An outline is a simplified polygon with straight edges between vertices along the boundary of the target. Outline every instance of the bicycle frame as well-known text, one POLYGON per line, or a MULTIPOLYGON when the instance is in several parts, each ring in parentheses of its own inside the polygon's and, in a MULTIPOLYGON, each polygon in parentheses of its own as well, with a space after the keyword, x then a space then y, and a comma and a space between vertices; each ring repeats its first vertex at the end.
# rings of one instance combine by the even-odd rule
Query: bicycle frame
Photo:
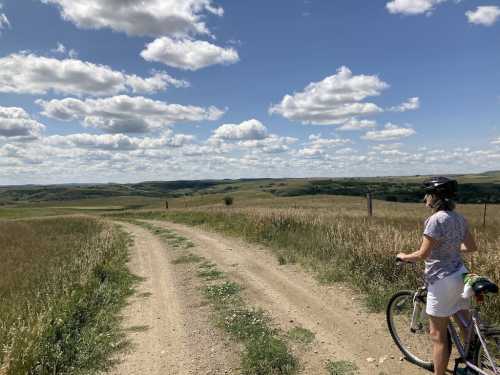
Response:
MULTIPOLYGON (((450 322, 448 329, 450 336, 458 351, 463 362, 471 369, 482 375, 489 375, 474 364, 468 359, 468 354, 474 349, 473 344, 477 345, 481 345, 495 375, 500 375, 500 369, 498 369, 488 350, 486 343, 482 335, 480 327, 480 319, 478 307, 476 306, 469 310, 471 314, 471 320, 468 321, 461 315, 457 313, 456 318, 460 320, 460 324, 467 329, 467 336, 465 341, 463 344, 454 326, 450 322), (478 342, 473 340, 477 338, 478 342)), ((420 328, 418 323, 425 312, 425 308, 420 305, 424 303, 423 297, 426 292, 426 288, 424 287, 418 289, 413 298, 414 307, 410 326, 410 330, 414 332, 420 328)))
POLYGON ((467 322, 460 314, 455 316, 460 320, 462 325, 467 328, 468 337, 466 339, 465 343, 462 343, 454 326, 451 323, 448 328, 451 338, 456 347, 459 352, 460 356, 466 365, 471 369, 482 375, 489 375, 479 368, 477 366, 467 359, 469 351, 472 349, 471 344, 472 346, 474 336, 478 338, 479 343, 478 344, 482 346, 486 356, 495 375, 500 375, 500 369, 497 369, 496 365, 489 352, 485 341, 481 334, 479 313, 477 308, 473 308, 470 310, 471 314, 471 321, 467 322), (470 328, 471 324, 473 329, 470 328))

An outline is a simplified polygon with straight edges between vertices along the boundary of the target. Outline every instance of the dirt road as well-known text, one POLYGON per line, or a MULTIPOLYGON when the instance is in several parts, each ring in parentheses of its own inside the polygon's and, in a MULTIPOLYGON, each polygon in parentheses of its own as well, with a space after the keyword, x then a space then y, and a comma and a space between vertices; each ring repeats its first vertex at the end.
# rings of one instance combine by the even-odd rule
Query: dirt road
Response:
POLYGON ((139 284, 136 295, 132 298, 124 312, 124 328, 128 330, 132 346, 131 350, 117 359, 121 362, 110 374, 150 375, 161 374, 177 375, 194 374, 198 375, 237 374, 239 363, 239 348, 211 324, 209 307, 203 303, 198 289, 199 285, 195 270, 189 270, 190 265, 172 265, 171 261, 177 256, 162 241, 147 230, 131 224, 121 224, 135 239, 129 266, 132 272, 145 280, 139 284))
MULTIPOLYGON (((337 286, 320 286, 312 277, 297 266, 290 265, 280 266, 274 256, 264 248, 238 240, 227 238, 215 233, 177 224, 155 221, 148 222, 172 230, 189 239, 196 245, 192 252, 215 262, 221 270, 227 273, 228 277, 244 286, 244 297, 250 305, 261 307, 269 313, 277 324, 285 331, 298 325, 315 333, 316 340, 308 350, 296 349, 303 366, 302 374, 326 374, 325 363, 329 360, 346 360, 354 362, 360 370, 360 374, 385 374, 389 375, 404 374, 429 374, 400 359, 401 355, 394 346, 388 334, 383 314, 368 314, 348 289, 337 286)), ((148 246, 139 239, 139 246, 148 246)), ((143 233, 150 241, 157 241, 143 233)), ((184 343, 185 337, 178 337, 184 343)))

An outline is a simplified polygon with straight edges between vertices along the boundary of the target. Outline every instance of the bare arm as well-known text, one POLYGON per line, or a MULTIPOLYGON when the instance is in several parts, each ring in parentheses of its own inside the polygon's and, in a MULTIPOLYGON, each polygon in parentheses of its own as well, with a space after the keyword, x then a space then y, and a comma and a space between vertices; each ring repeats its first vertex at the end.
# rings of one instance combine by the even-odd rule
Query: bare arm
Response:
POLYGON ((473 236, 469 230, 468 229, 464 240, 461 246, 461 251, 464 252, 476 252, 477 250, 477 246, 475 240, 473 236))
POLYGON ((425 260, 430 254, 432 249, 436 244, 438 242, 429 236, 425 235, 424 234, 421 245, 419 250, 410 254, 400 253, 396 256, 400 259, 407 262, 415 262, 419 260, 425 260))

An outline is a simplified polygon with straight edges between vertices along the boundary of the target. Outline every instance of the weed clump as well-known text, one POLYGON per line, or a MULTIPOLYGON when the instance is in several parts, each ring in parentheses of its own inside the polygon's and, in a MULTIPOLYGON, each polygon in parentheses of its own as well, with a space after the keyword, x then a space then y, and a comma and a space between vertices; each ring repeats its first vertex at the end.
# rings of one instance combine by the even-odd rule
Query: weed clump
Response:
POLYGON ((291 329, 290 329, 288 333, 288 337, 297 342, 304 344, 309 344, 313 342, 315 338, 315 334, 309 330, 301 327, 295 327, 291 329))
POLYGON ((357 374, 358 368, 354 363, 346 361, 328 361, 326 368, 329 374, 330 375, 353 375, 357 374))
POLYGON ((244 374, 260 375, 279 374, 294 374, 297 370, 298 365, 297 361, 288 350, 286 344, 278 338, 273 336, 263 336, 253 338, 247 343, 243 357, 242 364, 242 370, 244 374))
POLYGON ((172 264, 179 264, 196 263, 200 262, 202 259, 202 258, 196 255, 192 254, 187 254, 189 255, 183 255, 179 257, 172 261, 172 264))
POLYGON ((198 272, 198 276, 203 278, 207 280, 215 280, 219 279, 223 277, 223 272, 220 271, 216 269, 204 268, 206 269, 202 269, 198 272))
POLYGON ((234 201, 233 197, 229 196, 225 196, 223 200, 224 200, 224 204, 227 206, 229 206, 233 205, 234 201))

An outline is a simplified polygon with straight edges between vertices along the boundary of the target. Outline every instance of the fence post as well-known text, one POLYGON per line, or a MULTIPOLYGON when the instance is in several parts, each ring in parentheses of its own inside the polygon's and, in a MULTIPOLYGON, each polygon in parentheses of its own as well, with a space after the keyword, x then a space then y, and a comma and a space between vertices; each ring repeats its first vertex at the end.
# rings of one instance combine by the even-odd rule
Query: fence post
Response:
POLYGON ((367 202, 368 216, 371 217, 373 216, 373 209, 372 200, 372 196, 371 192, 368 192, 367 195, 367 202))
POLYGON ((168 210, 169 208, 168 200, 165 200, 165 209, 168 210))
POLYGON ((487 203, 485 200, 484 205, 483 221, 483 228, 487 227, 486 226, 486 219, 487 207, 487 203))

